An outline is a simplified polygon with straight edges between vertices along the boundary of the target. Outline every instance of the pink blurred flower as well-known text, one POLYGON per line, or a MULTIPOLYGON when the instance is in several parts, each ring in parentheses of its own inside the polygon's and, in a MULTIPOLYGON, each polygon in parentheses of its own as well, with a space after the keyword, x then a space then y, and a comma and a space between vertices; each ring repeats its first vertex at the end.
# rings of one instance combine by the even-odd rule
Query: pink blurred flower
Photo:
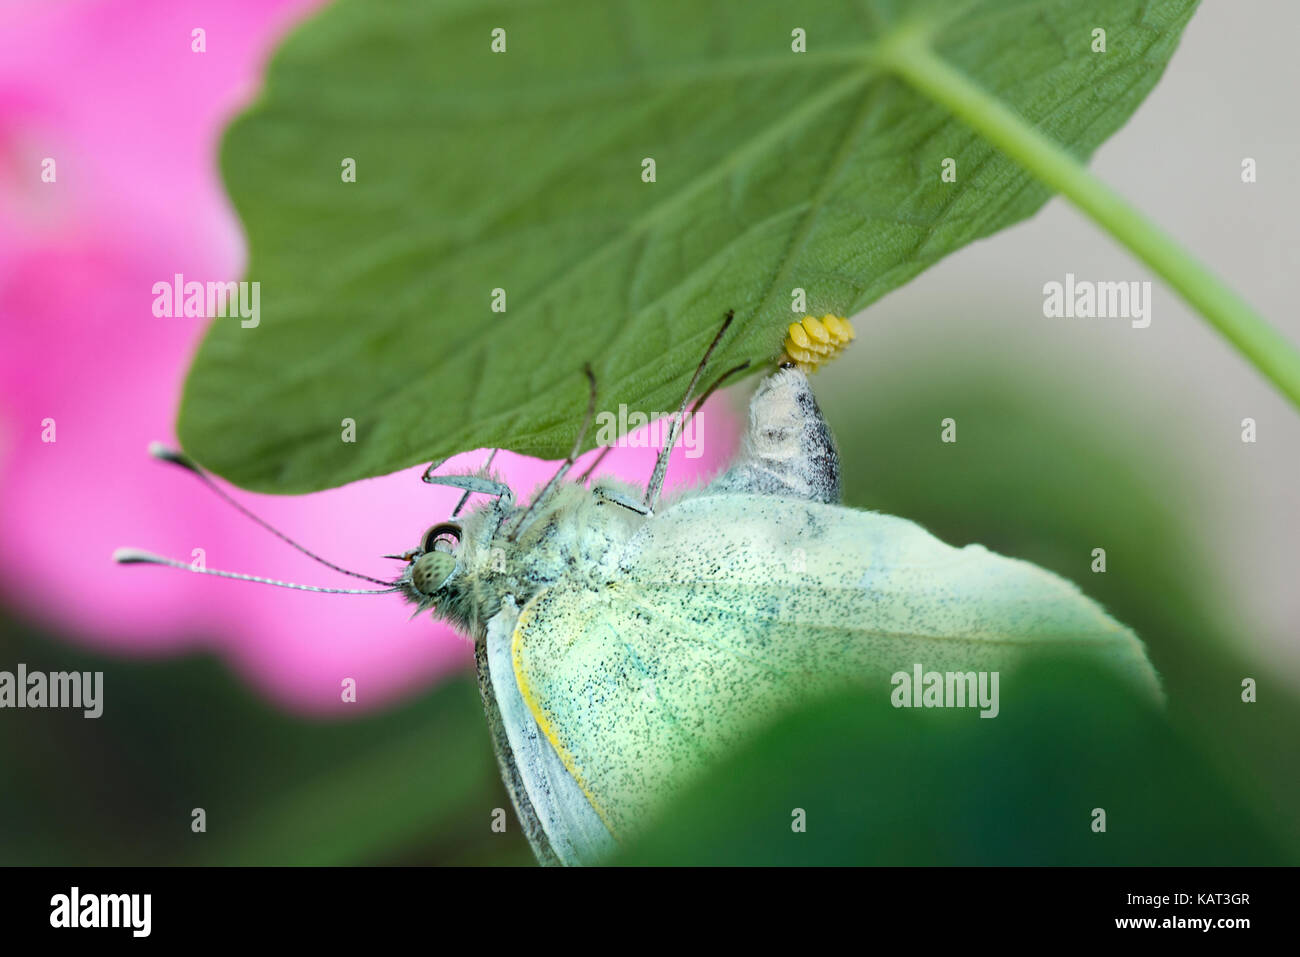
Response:
MULTIPOLYGON (((155 462, 144 453, 149 440, 169 441, 182 378, 201 331, 200 323, 154 319, 152 284, 178 272, 208 280, 240 278, 243 243, 215 171, 215 147, 223 124, 252 94, 261 64, 285 29, 314 7, 318 0, 230 0, 218 5, 176 0, 136 0, 130 3, 26 4, 0 11, 0 492, 0 589, 6 603, 101 650, 156 654, 211 648, 265 694, 287 707, 310 712, 339 711, 341 678, 357 680, 359 706, 374 707, 473 660, 469 644, 425 617, 408 623, 411 608, 395 596, 353 597, 300 593, 150 568, 113 566, 108 558, 117 545, 134 545, 186 560, 200 547, 209 566, 328 586, 362 584, 322 569, 236 514, 183 471, 155 462), (207 53, 190 52, 190 31, 198 25, 206 31, 207 53), (56 160, 57 182, 41 182, 42 160, 56 160), (57 442, 42 442, 42 421, 55 419, 57 442)), ((233 493, 254 511, 336 563, 383 578, 398 566, 378 556, 412 547, 425 527, 448 515, 460 493, 422 485, 415 470, 313 495, 290 498, 233 493)), ((689 459, 678 448, 669 474, 674 485, 704 479, 734 450, 734 423, 726 413, 709 410, 703 458, 689 459)), ((496 463, 522 498, 552 473, 553 465, 502 453, 496 463)), ((603 469, 642 481, 652 467, 654 449, 625 448, 610 453, 603 469)), ((482 453, 458 457, 440 472, 478 466, 482 453)))

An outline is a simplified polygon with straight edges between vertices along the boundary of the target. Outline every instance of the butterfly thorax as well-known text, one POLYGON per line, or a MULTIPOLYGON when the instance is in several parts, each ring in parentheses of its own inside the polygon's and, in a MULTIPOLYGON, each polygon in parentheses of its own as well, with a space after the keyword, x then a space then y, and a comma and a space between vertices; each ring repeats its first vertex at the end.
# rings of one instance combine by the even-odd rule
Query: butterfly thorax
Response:
POLYGON ((620 549, 647 519, 599 495, 597 490, 612 490, 626 497, 637 495, 632 488, 609 478, 594 483, 592 488, 576 485, 559 486, 526 517, 526 507, 503 508, 492 502, 470 513, 464 523, 464 537, 457 555, 457 568, 439 595, 433 612, 476 640, 485 638, 487 622, 496 614, 507 595, 521 608, 541 590, 557 585, 576 588, 601 587, 613 572, 620 549))

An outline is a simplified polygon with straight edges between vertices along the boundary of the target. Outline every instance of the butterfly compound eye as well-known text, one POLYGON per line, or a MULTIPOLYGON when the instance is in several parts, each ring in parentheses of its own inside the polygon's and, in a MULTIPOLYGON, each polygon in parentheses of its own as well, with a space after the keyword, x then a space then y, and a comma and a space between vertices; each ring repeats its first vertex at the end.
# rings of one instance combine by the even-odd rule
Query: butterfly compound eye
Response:
POLYGON ((431 551, 420 557, 414 564, 411 570, 411 582, 418 591, 425 595, 433 595, 455 570, 456 560, 454 556, 444 551, 431 551))
POLYGON ((437 551, 444 552, 452 552, 460 544, 461 530, 459 526, 453 523, 442 523, 429 528, 422 538, 421 550, 426 553, 437 551))

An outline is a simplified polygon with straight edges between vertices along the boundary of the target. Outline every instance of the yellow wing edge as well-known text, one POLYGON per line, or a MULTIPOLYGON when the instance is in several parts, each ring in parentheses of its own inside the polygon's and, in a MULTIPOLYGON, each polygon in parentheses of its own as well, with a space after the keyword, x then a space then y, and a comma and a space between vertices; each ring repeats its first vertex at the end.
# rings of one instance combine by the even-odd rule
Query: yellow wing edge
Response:
POLYGON ((591 793, 573 755, 562 742, 542 708, 522 666, 521 655, 524 630, 532 618, 538 601, 548 593, 549 589, 545 589, 530 600, 520 612, 511 641, 511 658, 516 682, 522 697, 542 732, 555 750, 561 761, 610 833, 616 840, 620 840, 618 833, 604 810, 591 793))

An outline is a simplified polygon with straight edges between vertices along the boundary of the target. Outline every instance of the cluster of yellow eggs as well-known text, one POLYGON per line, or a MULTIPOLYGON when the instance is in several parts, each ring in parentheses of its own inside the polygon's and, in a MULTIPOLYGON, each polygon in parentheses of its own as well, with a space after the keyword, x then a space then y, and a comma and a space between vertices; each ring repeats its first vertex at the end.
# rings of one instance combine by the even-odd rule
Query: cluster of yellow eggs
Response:
POLYGON ((855 337, 855 331, 847 319, 828 314, 819 319, 809 316, 789 326, 784 345, 784 358, 788 357, 804 372, 816 371, 819 366, 837 356, 855 337))

